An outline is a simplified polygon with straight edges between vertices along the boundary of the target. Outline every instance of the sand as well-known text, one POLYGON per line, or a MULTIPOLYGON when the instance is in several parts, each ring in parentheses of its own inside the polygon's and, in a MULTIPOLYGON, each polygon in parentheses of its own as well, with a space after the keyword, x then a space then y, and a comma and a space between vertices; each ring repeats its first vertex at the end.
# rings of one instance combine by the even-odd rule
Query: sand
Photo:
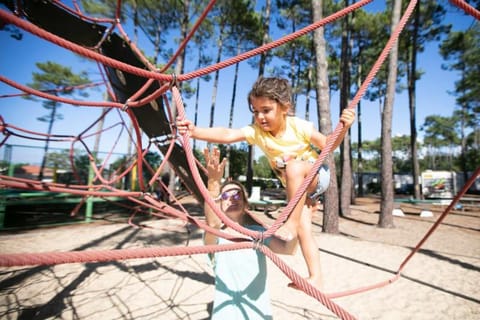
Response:
MULTIPOLYGON (((0 319, 209 319, 208 307, 213 297, 213 275, 205 254, 197 255, 125 260, 101 263, 75 263, 50 266, 0 267, 0 319)), ((332 300, 341 308, 358 319, 480 319, 480 208, 474 206, 467 211, 455 211, 449 214, 420 250, 408 262, 398 280, 384 287, 332 300)), ((421 217, 419 207, 404 205, 405 217, 394 217, 395 229, 378 229, 379 205, 378 200, 362 198, 352 208, 352 217, 340 219, 340 235, 321 233, 321 211, 315 218, 315 235, 319 246, 325 283, 323 292, 328 294, 352 290, 392 279, 401 264, 441 214, 443 207, 431 207, 434 217, 421 217)), ((103 219, 93 223, 0 233, 0 253, 100 250, 146 247, 198 246, 202 244, 201 231, 185 227, 180 221, 150 219, 141 222, 151 228, 136 228, 125 223, 125 219, 103 219)), ((340 319, 315 299, 298 290, 286 288, 290 280, 269 260, 269 282, 275 319, 340 319)), ((302 275, 306 275, 305 264, 299 250, 295 256, 281 256, 282 260, 302 275)), ((262 212, 256 212, 258 217, 270 221, 262 212)))

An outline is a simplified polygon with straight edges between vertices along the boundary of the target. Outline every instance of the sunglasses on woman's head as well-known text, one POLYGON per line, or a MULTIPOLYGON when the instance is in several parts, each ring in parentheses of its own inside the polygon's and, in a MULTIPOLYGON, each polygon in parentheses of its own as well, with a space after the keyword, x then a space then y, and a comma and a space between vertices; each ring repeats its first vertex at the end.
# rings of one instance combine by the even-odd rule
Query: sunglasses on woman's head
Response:
POLYGON ((224 201, 230 199, 237 201, 242 199, 242 193, 240 189, 230 189, 230 190, 222 192, 219 198, 224 201))

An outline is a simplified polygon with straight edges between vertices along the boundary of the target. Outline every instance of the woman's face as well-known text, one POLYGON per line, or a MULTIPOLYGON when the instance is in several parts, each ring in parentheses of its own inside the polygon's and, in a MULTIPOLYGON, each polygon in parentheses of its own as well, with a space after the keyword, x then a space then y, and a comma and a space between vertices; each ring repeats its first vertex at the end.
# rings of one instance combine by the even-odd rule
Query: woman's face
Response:
POLYGON ((274 100, 268 98, 262 97, 251 97, 250 100, 256 124, 265 131, 270 133, 274 136, 283 130, 286 116, 288 111, 288 109, 281 104, 274 100))
POLYGON ((243 215, 245 209, 246 199, 244 199, 244 194, 242 189, 238 185, 232 184, 226 184, 222 189, 220 196, 220 206, 222 211, 231 219, 239 223, 243 215))

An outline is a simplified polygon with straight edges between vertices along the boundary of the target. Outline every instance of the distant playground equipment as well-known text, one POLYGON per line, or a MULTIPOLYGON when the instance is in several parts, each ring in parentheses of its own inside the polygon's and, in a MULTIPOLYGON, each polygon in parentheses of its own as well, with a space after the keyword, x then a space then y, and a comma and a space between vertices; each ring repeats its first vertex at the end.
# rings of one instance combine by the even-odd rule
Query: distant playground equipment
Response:
POLYGON ((27 229, 33 228, 81 223, 89 223, 100 217, 102 213, 106 213, 110 216, 117 213, 126 213, 130 212, 127 201, 122 197, 88 197, 87 199, 67 193, 62 193, 35 191, 0 190, 0 230, 27 229))
POLYGON ((422 192, 425 198, 446 199, 452 199, 457 192, 457 177, 455 172, 451 171, 436 171, 429 170, 422 172, 421 176, 422 186, 422 192))
MULTIPOLYGON (((409 211, 416 212, 422 217, 433 217, 435 211, 440 211, 445 207, 451 203, 458 191, 459 186, 461 187, 463 183, 456 172, 452 171, 445 171, 425 170, 421 175, 422 194, 425 199, 401 198, 395 198, 394 203, 393 216, 404 216, 404 209, 408 209, 409 211)), ((473 195, 460 197, 455 209, 464 211, 480 209, 480 198, 473 195)), ((480 177, 477 177, 469 190, 477 194, 480 189, 480 177)))
MULTIPOLYGON (((173 217, 195 225, 224 238, 231 239, 230 235, 211 228, 203 221, 191 215, 183 208, 178 208, 156 200, 148 190, 158 179, 166 160, 170 163, 188 190, 202 202, 206 201, 225 224, 245 236, 237 242, 227 245, 211 247, 149 248, 87 252, 76 252, 23 255, 0 255, 0 266, 40 264, 45 265, 67 263, 155 257, 170 255, 209 253, 226 250, 255 249, 263 253, 302 290, 319 301, 343 320, 356 318, 331 300, 332 299, 370 290, 387 285, 400 278, 402 269, 440 223, 456 202, 466 191, 472 183, 471 178, 421 241, 403 262, 393 278, 367 287, 327 295, 318 290, 286 264, 263 244, 264 239, 270 237, 287 218, 331 149, 331 143, 327 145, 294 198, 289 201, 273 225, 262 233, 250 230, 232 223, 219 209, 205 189, 205 173, 194 159, 188 136, 178 137, 166 92, 170 90, 180 118, 186 116, 177 84, 234 64, 281 45, 327 24, 371 2, 371 0, 362 0, 283 38, 212 66, 186 74, 170 75, 164 74, 186 45, 200 23, 215 2, 210 2, 198 21, 181 44, 178 51, 160 71, 148 61, 124 32, 120 22, 120 7, 115 19, 95 20, 68 8, 60 2, 21 1, 22 7, 18 8, 16 2, 8 2, 9 9, 17 15, 0 10, 0 19, 6 24, 10 23, 40 37, 100 63, 105 67, 104 71, 109 81, 106 85, 113 101, 103 102, 90 102, 61 99, 57 96, 35 90, 0 76, 0 80, 24 92, 60 102, 86 106, 107 107, 128 116, 133 125, 137 158, 117 177, 108 180, 102 176, 103 166, 97 166, 92 155, 91 164, 93 176, 88 184, 72 186, 18 179, 6 176, 0 176, 0 185, 11 188, 61 193, 68 192, 85 197, 119 196, 134 202, 143 208, 152 209, 154 214, 173 217), (147 182, 142 175, 145 153, 152 145, 161 151, 165 159, 159 168, 147 168, 154 176, 147 182), (136 173, 139 183, 140 191, 125 191, 114 187, 118 179, 129 172, 136 173), (149 138, 148 146, 142 146, 141 129, 149 138), (117 35, 114 30, 121 32, 121 36, 117 35)), ((403 15, 371 70, 347 108, 355 108, 368 86, 386 59, 390 50, 416 7, 416 0, 411 0, 403 15)), ((22 136, 17 131, 32 133, 8 124, 0 115, 0 123, 6 136, 2 144, 12 135, 22 136)), ((478 11, 459 0, 451 1, 475 17, 480 17, 478 11)), ((61 138, 76 142, 86 138, 83 133, 61 138)), ((341 129, 341 124, 333 132, 331 141, 335 140, 341 129)), ((480 175, 480 167, 473 175, 480 175)))
MULTIPOLYGON (((0 189, 0 230, 7 230, 20 228, 33 228, 45 226, 91 222, 101 217, 106 217, 116 214, 125 214, 132 211, 132 203, 123 197, 113 196, 105 196, 101 197, 76 195, 69 192, 52 192, 39 190, 23 191, 16 189, 0 189)), ((3 165, 0 169, 1 174, 5 174, 9 177, 24 180, 37 180, 40 172, 40 165, 15 164, 12 160, 16 154, 28 151, 30 161, 40 161, 40 155, 44 148, 37 146, 4 144, 3 165)), ((63 185, 67 186, 82 184, 77 179, 86 181, 94 175, 93 169, 89 166, 82 169, 82 176, 75 175, 72 170, 44 167, 42 183, 63 185)), ((138 181, 135 169, 116 182, 117 188, 132 190, 138 189, 138 181)), ((128 155, 100 152, 96 152, 97 157, 115 156, 117 160, 128 155)), ((69 149, 50 148, 48 153, 60 155, 68 154, 69 149)), ((111 167, 103 171, 103 175, 114 175, 117 173, 111 167)), ((158 182, 156 191, 158 196, 158 189, 162 188, 162 184, 158 182)))
MULTIPOLYGON (((0 189, 0 230, 25 229, 49 226, 91 222, 101 217, 105 218, 115 214, 126 214, 131 211, 131 203, 123 197, 110 196, 100 197, 85 197, 67 192, 33 191, 13 189, 0 189)), ((71 170, 45 168, 42 182, 69 185, 75 182, 71 170)), ((37 179, 40 167, 32 165, 26 165, 15 167, 10 161, 10 166, 1 170, 7 172, 9 177, 21 179, 37 179)), ((136 184, 136 177, 132 176, 126 176, 123 183, 125 187, 130 188, 136 184), (127 179, 130 186, 125 185, 127 179)))

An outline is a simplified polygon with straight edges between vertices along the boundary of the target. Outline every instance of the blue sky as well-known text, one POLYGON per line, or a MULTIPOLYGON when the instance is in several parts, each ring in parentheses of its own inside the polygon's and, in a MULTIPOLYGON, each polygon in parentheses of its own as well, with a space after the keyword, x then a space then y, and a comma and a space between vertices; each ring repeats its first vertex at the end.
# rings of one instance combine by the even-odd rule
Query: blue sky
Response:
MULTIPOLYGON (((0 74, 21 84, 26 84, 32 81, 32 72, 37 70, 35 66, 36 62, 54 61, 71 67, 75 71, 86 70, 90 72, 90 76, 93 81, 99 80, 97 67, 65 49, 26 33, 22 41, 11 39, 8 33, 0 31, 0 42, 3 48, 0 52, 0 74)), ((447 93, 454 89, 454 83, 459 77, 453 72, 442 70, 440 65, 444 62, 438 54, 438 43, 431 43, 418 58, 418 66, 426 72, 417 84, 417 127, 419 128, 426 116, 436 114, 450 116, 455 106, 455 98, 447 93)), ((37 118, 47 113, 40 102, 34 102, 19 98, 0 98, 0 114, 6 122, 28 130, 47 132, 47 123, 39 122, 37 118)), ((74 135, 80 133, 91 124, 101 113, 101 108, 81 107, 64 105, 59 109, 65 119, 54 123, 53 133, 74 135)), ((239 127, 246 125, 250 122, 251 116, 245 103, 247 93, 258 74, 245 61, 240 64, 240 77, 235 109, 234 126, 239 127)), ((223 70, 220 74, 220 83, 216 100, 215 125, 227 126, 230 103, 233 66, 223 70)), ((362 101, 362 135, 364 140, 372 140, 378 138, 381 132, 380 119, 380 105, 376 102, 362 101)), ((408 96, 404 93, 396 95, 394 107, 393 135, 409 134, 408 96)), ((202 81, 201 84, 199 125, 208 126, 212 94, 212 79, 209 83, 202 81)), ((448 16, 447 21, 451 22, 454 30, 461 30, 469 26, 474 22, 474 18, 466 16, 447 3, 448 16)), ((38 155, 42 152, 31 149, 15 147, 13 157, 13 161, 39 162, 38 155)), ((107 135, 102 136, 100 150, 108 151, 119 131, 114 129, 107 135)), ((338 98, 335 94, 331 99, 332 124, 336 126, 338 119, 338 98)), ((8 140, 9 144, 43 146, 43 142, 13 138, 8 140)), ((19 91, 3 83, 0 83, 0 95, 18 94, 19 91)), ((194 100, 184 100, 187 107, 187 117, 193 120, 194 114, 194 100)), ((102 101, 102 91, 95 91, 88 99, 96 101, 102 101)), ((122 153, 127 152, 124 138, 115 152, 122 153)), ((357 122, 352 128, 352 141, 357 141, 357 122)), ((108 118, 107 123, 118 123, 118 113, 108 118)), ((297 108, 297 116, 304 117, 303 103, 297 108)), ((365 10, 374 10, 378 5, 378 1, 366 6, 365 10)), ((310 120, 316 123, 316 110, 310 110, 310 120)), ((194 71, 196 66, 187 64, 186 72, 194 71)), ((68 148, 70 144, 58 144, 51 147, 68 148)), ((148 46, 140 42, 139 47, 148 51, 148 46)), ((3 159, 4 146, 0 150, 0 159, 3 159)))

